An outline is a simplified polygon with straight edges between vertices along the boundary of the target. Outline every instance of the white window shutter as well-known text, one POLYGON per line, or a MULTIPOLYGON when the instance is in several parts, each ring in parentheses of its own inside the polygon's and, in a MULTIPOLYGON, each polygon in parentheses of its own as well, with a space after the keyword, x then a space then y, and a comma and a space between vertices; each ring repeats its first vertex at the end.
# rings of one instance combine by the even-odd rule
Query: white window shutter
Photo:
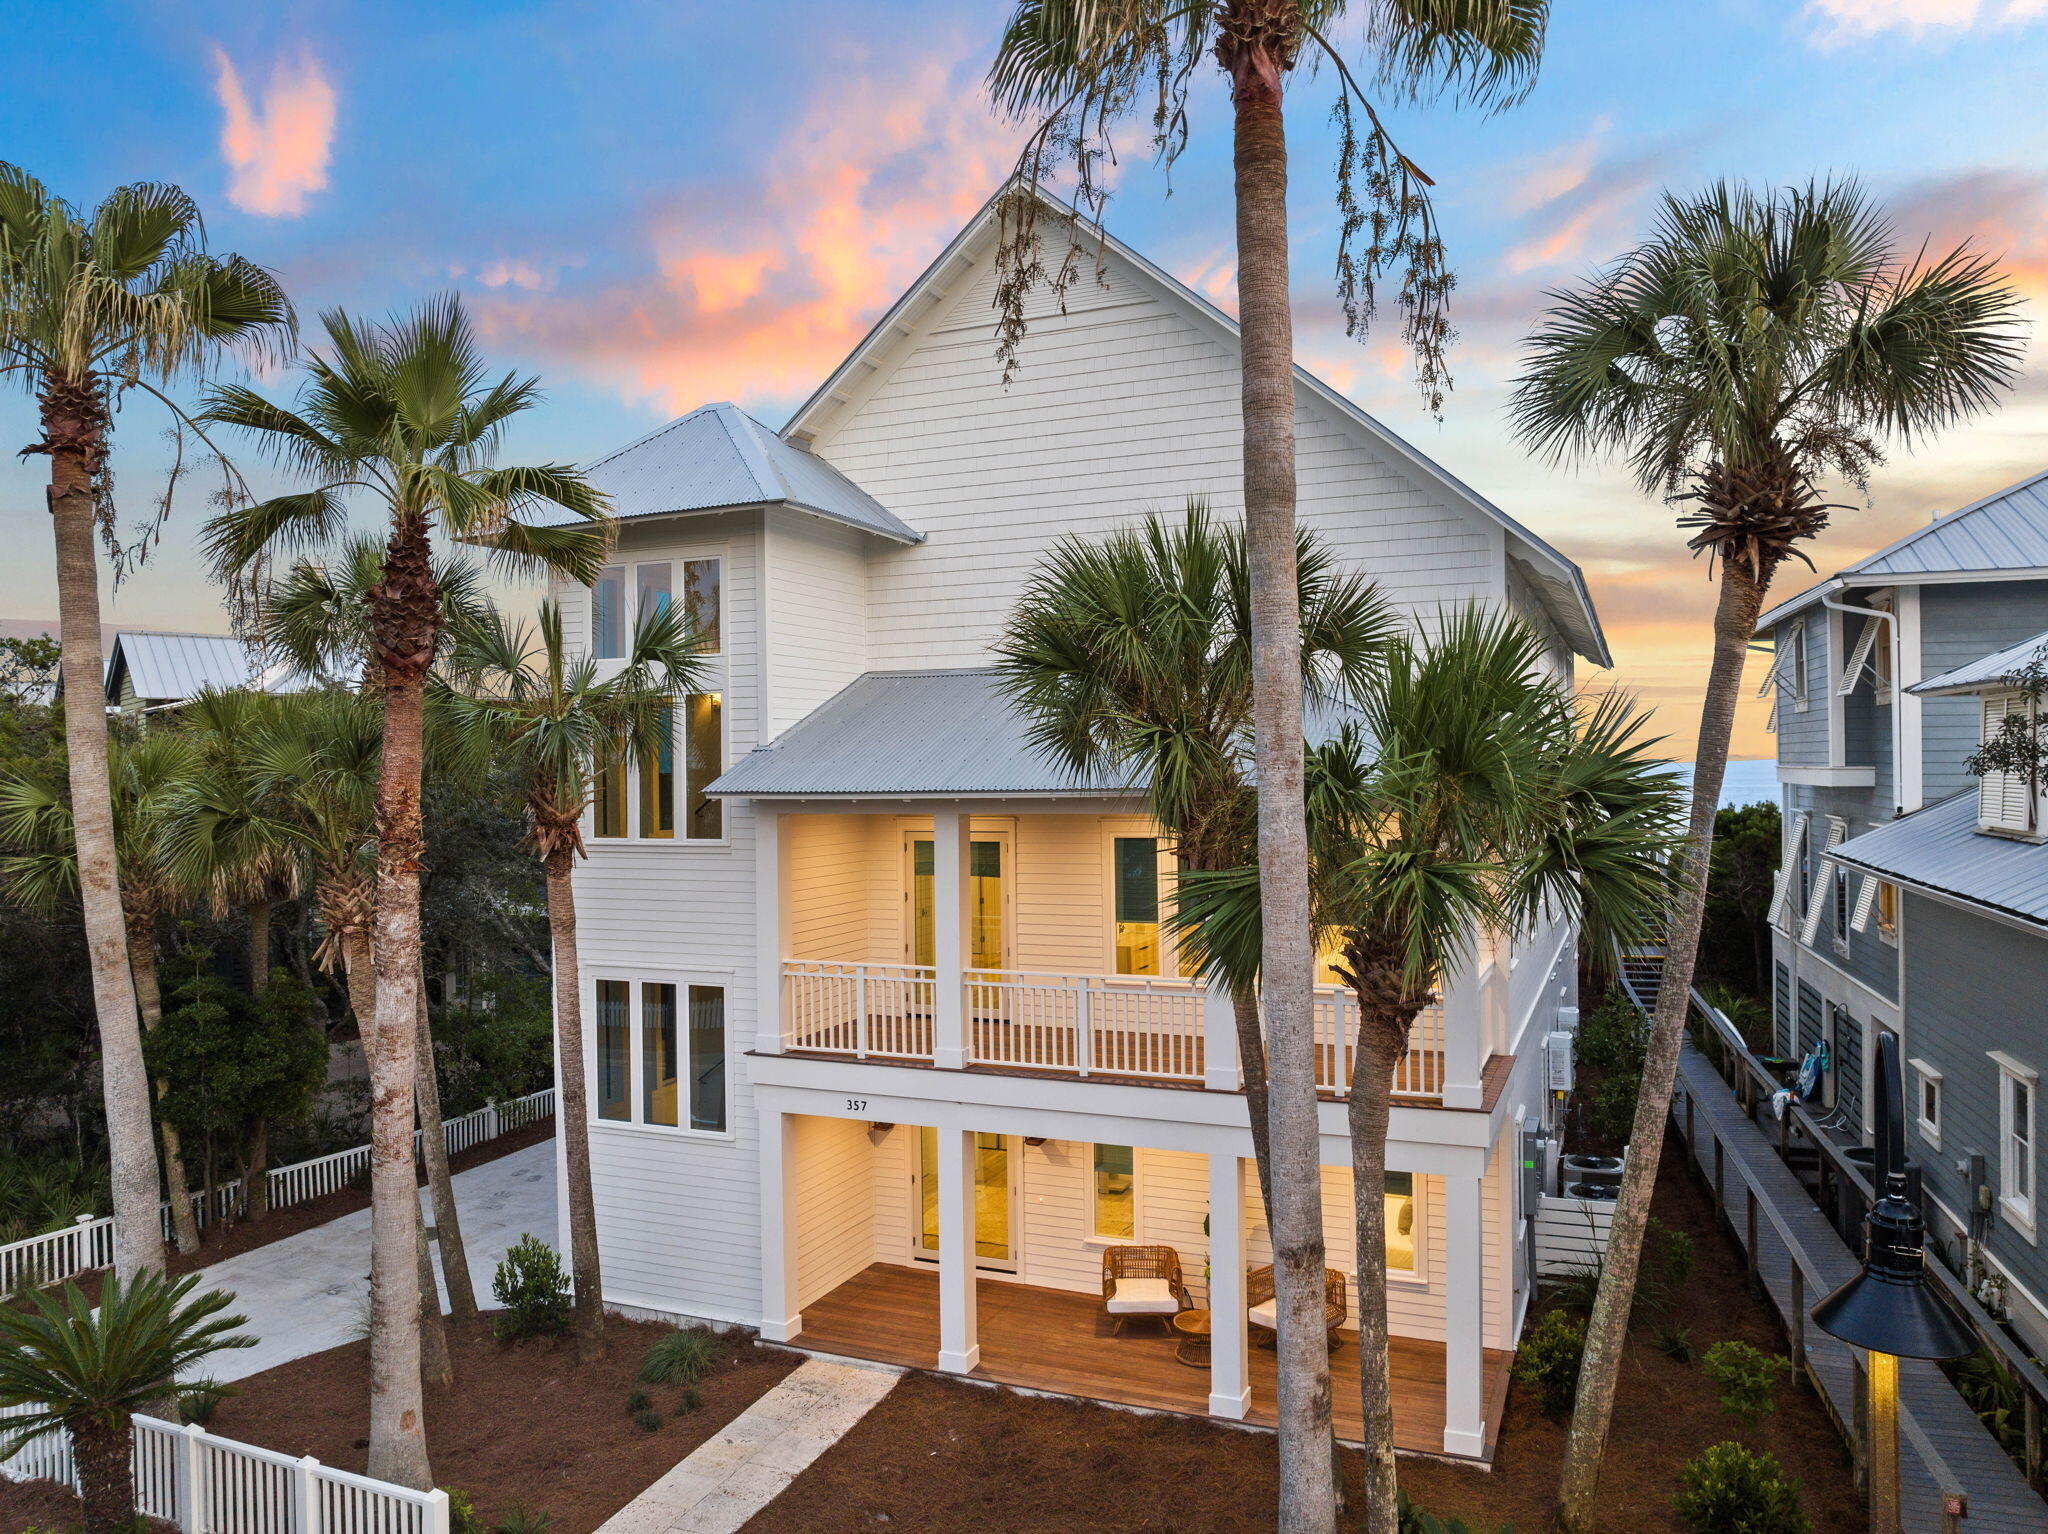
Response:
POLYGON ((1846 822, 1839 817, 1828 816, 1828 833, 1822 855, 1816 862, 1813 883, 1813 898, 1810 899, 1800 937, 1802 943, 1811 944, 1816 936, 1821 919, 1831 903, 1820 896, 1832 869, 1833 860, 1830 854, 1846 837, 1846 822))
POLYGON ((1880 882, 1875 876, 1865 874, 1860 885, 1850 924, 1851 930, 1859 933, 1865 931, 1878 894, 1880 882))
POLYGON ((1883 620, 1868 616, 1844 666, 1842 677, 1837 689, 1838 695, 1847 696, 1854 692, 1863 670, 1868 663, 1883 620))
POLYGON ((1775 927, 1783 919, 1788 901, 1792 880, 1797 870, 1797 860, 1810 813, 1803 810, 1795 813, 1781 856, 1781 865, 1774 887, 1772 900, 1767 913, 1767 922, 1775 927))
MULTIPOLYGON (((1979 779, 1979 822, 1982 827, 2026 834, 2034 830, 2030 786, 2024 773, 1988 772, 1979 779)), ((1982 704, 1981 740, 1987 743, 1999 734, 2008 718, 2025 716, 2029 705, 2023 694, 2009 693, 1984 697, 1982 704)))

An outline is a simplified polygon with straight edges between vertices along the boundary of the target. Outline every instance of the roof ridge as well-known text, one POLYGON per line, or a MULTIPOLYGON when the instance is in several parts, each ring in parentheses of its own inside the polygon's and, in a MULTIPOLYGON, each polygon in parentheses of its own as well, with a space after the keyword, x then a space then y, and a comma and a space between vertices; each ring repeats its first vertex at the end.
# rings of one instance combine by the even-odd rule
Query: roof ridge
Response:
POLYGON ((765 502, 793 500, 793 491, 754 432, 767 430, 734 403, 722 402, 707 408, 714 412, 729 441, 762 494, 760 499, 765 502))
POLYGON ((1865 567, 1902 550, 1963 518, 1968 516, 2048 478, 2048 467, 2038 472, 1981 497, 1965 506, 1938 515, 1927 523, 1841 570, 1839 574, 1857 573, 1865 567))
POLYGON ((707 412, 717 411, 722 407, 731 408, 727 402, 710 402, 699 406, 651 430, 641 437, 607 453, 602 457, 583 464, 581 468, 587 472, 659 438, 707 412))

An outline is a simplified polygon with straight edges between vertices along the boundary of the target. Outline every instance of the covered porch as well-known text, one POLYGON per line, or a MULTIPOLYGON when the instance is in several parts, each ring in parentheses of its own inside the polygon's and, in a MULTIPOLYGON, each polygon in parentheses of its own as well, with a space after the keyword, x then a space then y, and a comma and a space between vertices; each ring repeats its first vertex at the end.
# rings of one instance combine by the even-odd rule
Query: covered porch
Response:
MULTIPOLYGON (((969 1377, 1012 1386, 1200 1417, 1211 1414, 1208 1370, 1180 1361, 1178 1340, 1158 1327, 1134 1326, 1115 1336, 1098 1299, 1055 1289, 983 1279, 975 1284, 981 1351, 969 1377)), ((811 1351, 925 1369, 938 1368, 939 1288, 937 1274, 878 1262, 805 1307, 803 1328, 787 1345, 811 1351)), ((1444 1344, 1396 1335, 1390 1343, 1397 1449, 1438 1455, 1444 1452, 1446 1363, 1444 1344)), ((1347 1333, 1331 1356, 1333 1410, 1339 1439, 1355 1443, 1362 1434, 1357 1349, 1347 1333)), ((1485 1425, 1481 1458, 1491 1460, 1503 1414, 1513 1353, 1488 1348, 1480 1394, 1485 1425)), ((1252 1348, 1248 1357, 1249 1404, 1239 1421, 1274 1426, 1275 1354, 1268 1348, 1252 1348)))

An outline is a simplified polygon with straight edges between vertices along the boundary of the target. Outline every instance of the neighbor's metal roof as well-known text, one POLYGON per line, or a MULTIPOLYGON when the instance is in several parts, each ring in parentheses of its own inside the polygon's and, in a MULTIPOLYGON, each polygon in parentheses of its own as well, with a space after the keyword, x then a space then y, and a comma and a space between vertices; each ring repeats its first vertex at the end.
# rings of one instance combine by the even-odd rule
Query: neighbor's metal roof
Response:
POLYGON ((1861 869, 2048 927, 2048 845, 1978 833, 1978 793, 1973 789, 1844 841, 1835 851, 1841 861, 1861 869))
POLYGON ((2048 574, 2048 470, 1935 520, 1763 614, 1756 625, 1761 631, 1817 600, 1823 593, 1849 586, 1907 582, 1981 572, 1990 575, 2048 574))
POLYGON ((248 648, 233 636, 121 630, 115 636, 103 662, 108 701, 120 702, 120 671, 124 667, 137 697, 152 701, 185 700, 207 689, 226 690, 259 684, 269 691, 294 691, 305 683, 275 668, 261 676, 252 670, 248 648))
MULTIPOLYGON (((780 504, 903 543, 921 543, 923 537, 824 460, 781 438, 730 403, 713 403, 700 408, 585 467, 588 478, 612 498, 614 515, 620 519, 780 504)), ((563 525, 576 520, 565 512, 541 519, 548 524, 563 525)))
POLYGON ((2043 632, 1979 659, 1969 662, 1910 686, 1905 690, 1916 695, 1927 695, 1970 692, 2001 683, 2048 649, 2048 632, 2043 632))

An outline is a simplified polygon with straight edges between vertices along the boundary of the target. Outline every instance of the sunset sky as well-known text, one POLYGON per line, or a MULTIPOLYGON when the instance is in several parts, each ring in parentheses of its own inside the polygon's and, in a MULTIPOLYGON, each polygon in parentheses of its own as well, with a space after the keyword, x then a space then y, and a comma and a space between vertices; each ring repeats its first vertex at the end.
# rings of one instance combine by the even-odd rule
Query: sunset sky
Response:
MULTIPOLYGON (((332 304, 383 312, 452 286, 465 294, 499 364, 542 373, 551 402, 524 422, 512 449, 529 456, 593 457, 700 403, 730 398, 776 426, 1007 173, 1020 133, 987 112, 980 84, 1007 7, 998 0, 529 3, 15 3, 6 27, 20 61, 0 99, 0 154, 84 203, 128 179, 169 179, 200 199, 213 243, 276 269, 307 319, 332 304)), ((1527 103, 1500 115, 1406 106, 1386 114, 1404 149, 1432 175, 1458 285, 1454 391, 1440 425, 1421 411, 1396 340, 1345 338, 1330 282, 1334 227, 1329 80, 1298 78, 1292 99, 1294 280, 1301 360, 1585 566, 1618 658, 1612 679, 1661 707, 1675 757, 1690 757, 1711 590, 1664 507, 1605 464, 1566 470, 1531 461, 1506 434, 1505 386, 1544 291, 1617 254, 1644 228, 1658 194, 1732 176, 1765 183, 1853 173, 1885 200, 1903 238, 1945 246, 1966 237, 2003 256, 2037 320, 2048 291, 2048 0, 1689 0, 1657 5, 1558 0, 1541 81, 1527 103)), ((2048 465, 2048 350, 2037 339, 2032 370, 2005 410, 1892 459, 1814 551, 1824 573, 1952 508, 2048 465)), ((1194 100, 1194 143, 1167 186, 1135 132, 1115 177, 1112 229, 1221 304, 1233 305, 1226 100, 1210 78, 1194 100)), ((180 500, 163 546, 110 607, 118 625, 222 630, 226 618, 189 545, 206 509, 201 486, 180 500)), ((53 617, 56 602, 40 474, 7 458, 0 472, 0 619, 53 617)), ((147 513, 165 456, 162 413, 131 399, 117 428, 120 505, 131 523, 147 513)), ((0 395, 12 446, 32 439, 31 402, 0 395)), ((1767 754, 1758 705, 1748 706, 1737 753, 1767 754)))

